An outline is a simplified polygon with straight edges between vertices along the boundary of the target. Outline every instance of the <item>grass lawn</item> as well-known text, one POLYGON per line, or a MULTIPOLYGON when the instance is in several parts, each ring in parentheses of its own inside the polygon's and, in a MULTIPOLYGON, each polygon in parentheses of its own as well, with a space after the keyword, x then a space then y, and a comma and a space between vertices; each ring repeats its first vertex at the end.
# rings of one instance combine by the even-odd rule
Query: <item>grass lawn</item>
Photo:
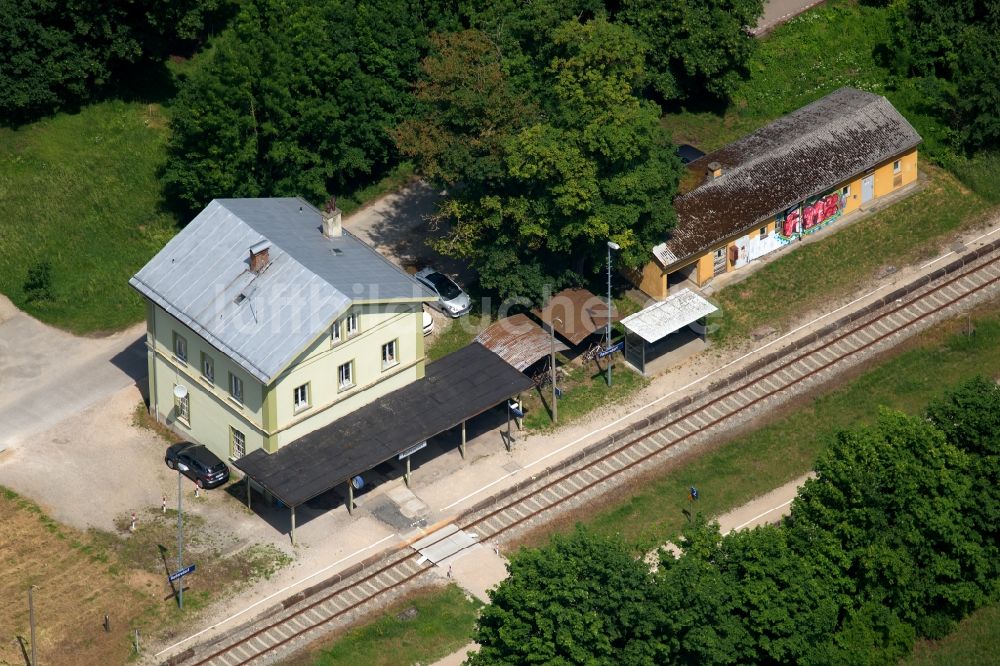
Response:
MULTIPOLYGON (((612 370, 612 387, 608 389, 606 381, 606 361, 576 362, 557 365, 565 373, 559 381, 559 387, 563 393, 558 406, 558 425, 564 425, 589 414, 596 409, 619 403, 629 398, 648 384, 648 379, 626 368, 620 354, 616 354, 615 364, 612 370)), ((540 389, 532 389, 529 393, 522 395, 522 406, 525 410, 523 425, 528 430, 546 430, 552 427, 550 408, 552 392, 551 385, 547 384, 540 389)))
MULTIPOLYGON (((961 332, 965 325, 964 318, 945 323, 926 333, 909 349, 823 395, 803 397, 799 403, 782 410, 774 421, 719 445, 714 450, 671 466, 666 472, 646 478, 612 497, 602 508, 591 505, 584 511, 566 517, 546 532, 568 530, 581 519, 600 533, 621 535, 643 552, 676 536, 685 520, 681 510, 688 508, 687 489, 693 484, 701 490, 697 509, 707 515, 718 515, 807 472, 837 430, 873 420, 881 404, 915 414, 945 389, 978 373, 1000 377, 1000 303, 973 312, 975 335, 969 337, 961 332)), ((537 545, 549 538, 545 533, 529 535, 524 544, 537 545)))
POLYGON ((428 664, 456 651, 470 642, 476 619, 482 603, 467 596, 463 590, 453 584, 443 589, 435 588, 419 591, 393 604, 374 620, 314 647, 305 653, 286 662, 287 666, 355 666, 360 663, 369 666, 406 666, 412 664, 428 664))
POLYGON ((38 585, 34 595, 38 633, 39 663, 66 663, 65 655, 73 655, 73 664, 122 664, 132 655, 131 633, 137 627, 144 636, 159 635, 196 624, 197 611, 211 601, 267 577, 290 560, 271 546, 252 546, 225 558, 220 554, 226 547, 215 540, 216 536, 200 529, 201 519, 186 514, 186 551, 198 567, 196 574, 186 579, 185 610, 180 612, 166 582, 165 570, 176 564, 176 512, 152 510, 139 514, 137 531, 130 534, 126 515, 116 520, 117 532, 81 531, 60 524, 48 517, 36 504, 0 486, 0 513, 3 517, 2 562, 0 566, 0 590, 6 611, 0 614, 0 664, 24 663, 19 646, 10 639, 29 636, 27 586, 38 585), (101 626, 105 612, 112 620, 109 634, 101 626))
POLYGON ((428 361, 434 361, 467 346, 482 330, 490 325, 492 321, 489 315, 482 315, 472 313, 449 321, 446 326, 442 328, 428 345, 426 349, 426 354, 428 361))
POLYGON ((981 224, 982 214, 990 206, 985 200, 966 189, 949 173, 925 163, 922 168, 930 180, 924 189, 867 218, 835 231, 831 226, 830 235, 787 251, 743 280, 723 288, 715 296, 722 315, 715 320, 719 327, 712 335, 716 342, 738 341, 746 337, 749 331, 764 324, 780 327, 794 318, 823 307, 831 301, 854 293, 872 280, 877 270, 888 263, 900 266, 934 255, 939 251, 943 236, 981 224))
POLYGON ((4 261, 0 265, 0 290, 21 308, 44 321, 80 334, 122 328, 143 318, 142 300, 127 284, 128 277, 149 260, 176 231, 172 217, 160 209, 160 188, 155 174, 163 159, 168 126, 163 110, 156 105, 108 101, 86 107, 77 114, 61 114, 15 130, 0 128, 0 243, 4 250, 4 261), (27 301, 23 288, 29 268, 42 262, 51 264, 51 300, 27 301))
POLYGON ((972 666, 984 664, 995 663, 1000 652, 1000 605, 995 604, 981 608, 962 621, 954 632, 939 641, 919 640, 912 655, 901 662, 904 666, 972 666))

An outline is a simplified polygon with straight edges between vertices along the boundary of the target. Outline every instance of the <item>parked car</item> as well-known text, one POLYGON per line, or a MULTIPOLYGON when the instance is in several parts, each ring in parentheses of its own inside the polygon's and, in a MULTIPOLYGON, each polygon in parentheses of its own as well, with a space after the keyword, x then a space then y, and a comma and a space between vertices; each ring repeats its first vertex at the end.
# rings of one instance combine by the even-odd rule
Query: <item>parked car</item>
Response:
POLYGON ((682 144, 677 147, 677 155, 680 157, 682 164, 687 164, 705 155, 704 152, 688 144, 682 144))
POLYGON ((196 483, 201 488, 212 488, 226 483, 229 479, 230 471, 227 465, 222 461, 204 445, 186 442, 169 446, 165 456, 165 463, 171 469, 177 469, 182 464, 181 472, 196 483))
POLYGON ((471 308, 471 299, 457 284, 446 275, 428 267, 416 273, 414 277, 420 282, 438 294, 438 300, 431 305, 446 314, 454 318, 468 313, 471 308))
POLYGON ((430 335, 434 329, 434 322, 433 318, 431 314, 425 310, 422 314, 423 314, 423 335, 426 336, 430 335))

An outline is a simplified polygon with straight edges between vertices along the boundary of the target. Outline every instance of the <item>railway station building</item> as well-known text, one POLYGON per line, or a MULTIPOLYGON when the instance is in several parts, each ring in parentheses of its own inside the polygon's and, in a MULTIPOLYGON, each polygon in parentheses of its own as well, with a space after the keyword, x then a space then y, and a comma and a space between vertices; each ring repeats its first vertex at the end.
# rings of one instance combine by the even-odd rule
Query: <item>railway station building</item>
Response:
POLYGON ((918 146, 923 140, 905 118, 883 97, 846 86, 724 147, 689 163, 687 176, 682 179, 681 194, 674 201, 678 223, 663 242, 652 248, 650 262, 629 277, 641 290, 657 300, 665 299, 677 286, 704 286, 715 276, 733 272, 760 257, 788 246, 916 182, 918 175, 918 146))

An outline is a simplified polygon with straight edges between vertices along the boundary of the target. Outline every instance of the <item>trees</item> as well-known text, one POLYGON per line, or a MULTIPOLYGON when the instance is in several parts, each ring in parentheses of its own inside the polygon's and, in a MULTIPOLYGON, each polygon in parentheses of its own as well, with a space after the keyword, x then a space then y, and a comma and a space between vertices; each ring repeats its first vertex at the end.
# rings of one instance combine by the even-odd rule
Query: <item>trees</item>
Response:
POLYGON ((97 0, 0 0, 0 49, 5 55, 0 61, 0 117, 7 122, 21 122, 91 98, 100 91, 114 84, 136 67, 149 67, 166 56, 171 49, 202 36, 207 26, 227 12, 229 3, 225 0, 182 0, 178 2, 160 2, 148 0, 126 3, 110 3, 97 0))
POLYGON ((740 80, 749 76, 748 64, 757 41, 749 31, 763 13, 763 0, 675 0, 669 3, 658 0, 624 0, 618 18, 634 28, 650 45, 647 56, 647 80, 650 87, 666 101, 698 102, 705 93, 717 100, 727 100, 740 80))
POLYGON ((671 204, 681 166, 659 121, 659 109, 633 92, 643 75, 644 44, 630 28, 599 18, 583 23, 574 20, 562 24, 551 34, 550 57, 538 80, 511 77, 504 52, 481 30, 437 40, 438 52, 424 61, 425 81, 416 90, 423 112, 395 133, 401 151, 416 158, 423 171, 451 189, 441 214, 451 222, 451 234, 438 245, 443 252, 466 258, 480 274, 481 284, 505 296, 538 297, 548 285, 556 288, 580 281, 587 272, 601 265, 606 240, 613 239, 622 247, 621 261, 633 268, 647 261, 648 249, 660 241, 674 220, 671 204))
POLYGON ((1000 147, 1000 2, 996 0, 959 0, 943 3, 932 0, 909 0, 892 5, 890 46, 896 71, 905 76, 916 77, 911 83, 924 91, 951 126, 956 128, 958 138, 964 147, 970 150, 1000 147))
POLYGON ((406 1, 372 4, 346 1, 319 5, 303 1, 255 0, 244 4, 231 32, 221 39, 210 62, 183 83, 176 102, 165 179, 170 198, 191 214, 215 197, 301 195, 317 202, 361 177, 379 173, 392 163, 395 154, 388 131, 404 117, 411 104, 407 82, 414 80, 424 37, 421 22, 406 1))
POLYGON ((475 639, 482 647, 467 662, 470 666, 519 665, 532 663, 587 664, 657 664, 657 640, 653 635, 655 612, 649 605, 650 588, 647 567, 620 540, 601 537, 579 528, 569 536, 555 536, 550 545, 539 549, 525 549, 512 556, 508 568, 511 575, 490 592, 491 601, 479 618, 475 639))

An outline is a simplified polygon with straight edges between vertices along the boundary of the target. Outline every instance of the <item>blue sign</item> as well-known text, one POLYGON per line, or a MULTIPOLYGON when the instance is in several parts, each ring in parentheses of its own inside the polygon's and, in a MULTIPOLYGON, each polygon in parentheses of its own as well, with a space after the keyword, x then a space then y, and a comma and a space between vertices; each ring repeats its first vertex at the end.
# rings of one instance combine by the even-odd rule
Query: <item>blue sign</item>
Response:
POLYGON ((168 578, 169 582, 173 582, 195 571, 196 566, 193 564, 174 572, 169 574, 168 578))
POLYGON ((556 387, 555 388, 555 394, 557 398, 561 398, 563 394, 562 390, 560 388, 556 387))
POLYGON ((624 349, 624 340, 609 347, 599 350, 597 357, 599 358, 603 358, 612 354, 616 352, 624 349))
POLYGON ((362 476, 358 475, 351 479, 351 484, 355 490, 360 490, 364 488, 365 482, 362 476))

